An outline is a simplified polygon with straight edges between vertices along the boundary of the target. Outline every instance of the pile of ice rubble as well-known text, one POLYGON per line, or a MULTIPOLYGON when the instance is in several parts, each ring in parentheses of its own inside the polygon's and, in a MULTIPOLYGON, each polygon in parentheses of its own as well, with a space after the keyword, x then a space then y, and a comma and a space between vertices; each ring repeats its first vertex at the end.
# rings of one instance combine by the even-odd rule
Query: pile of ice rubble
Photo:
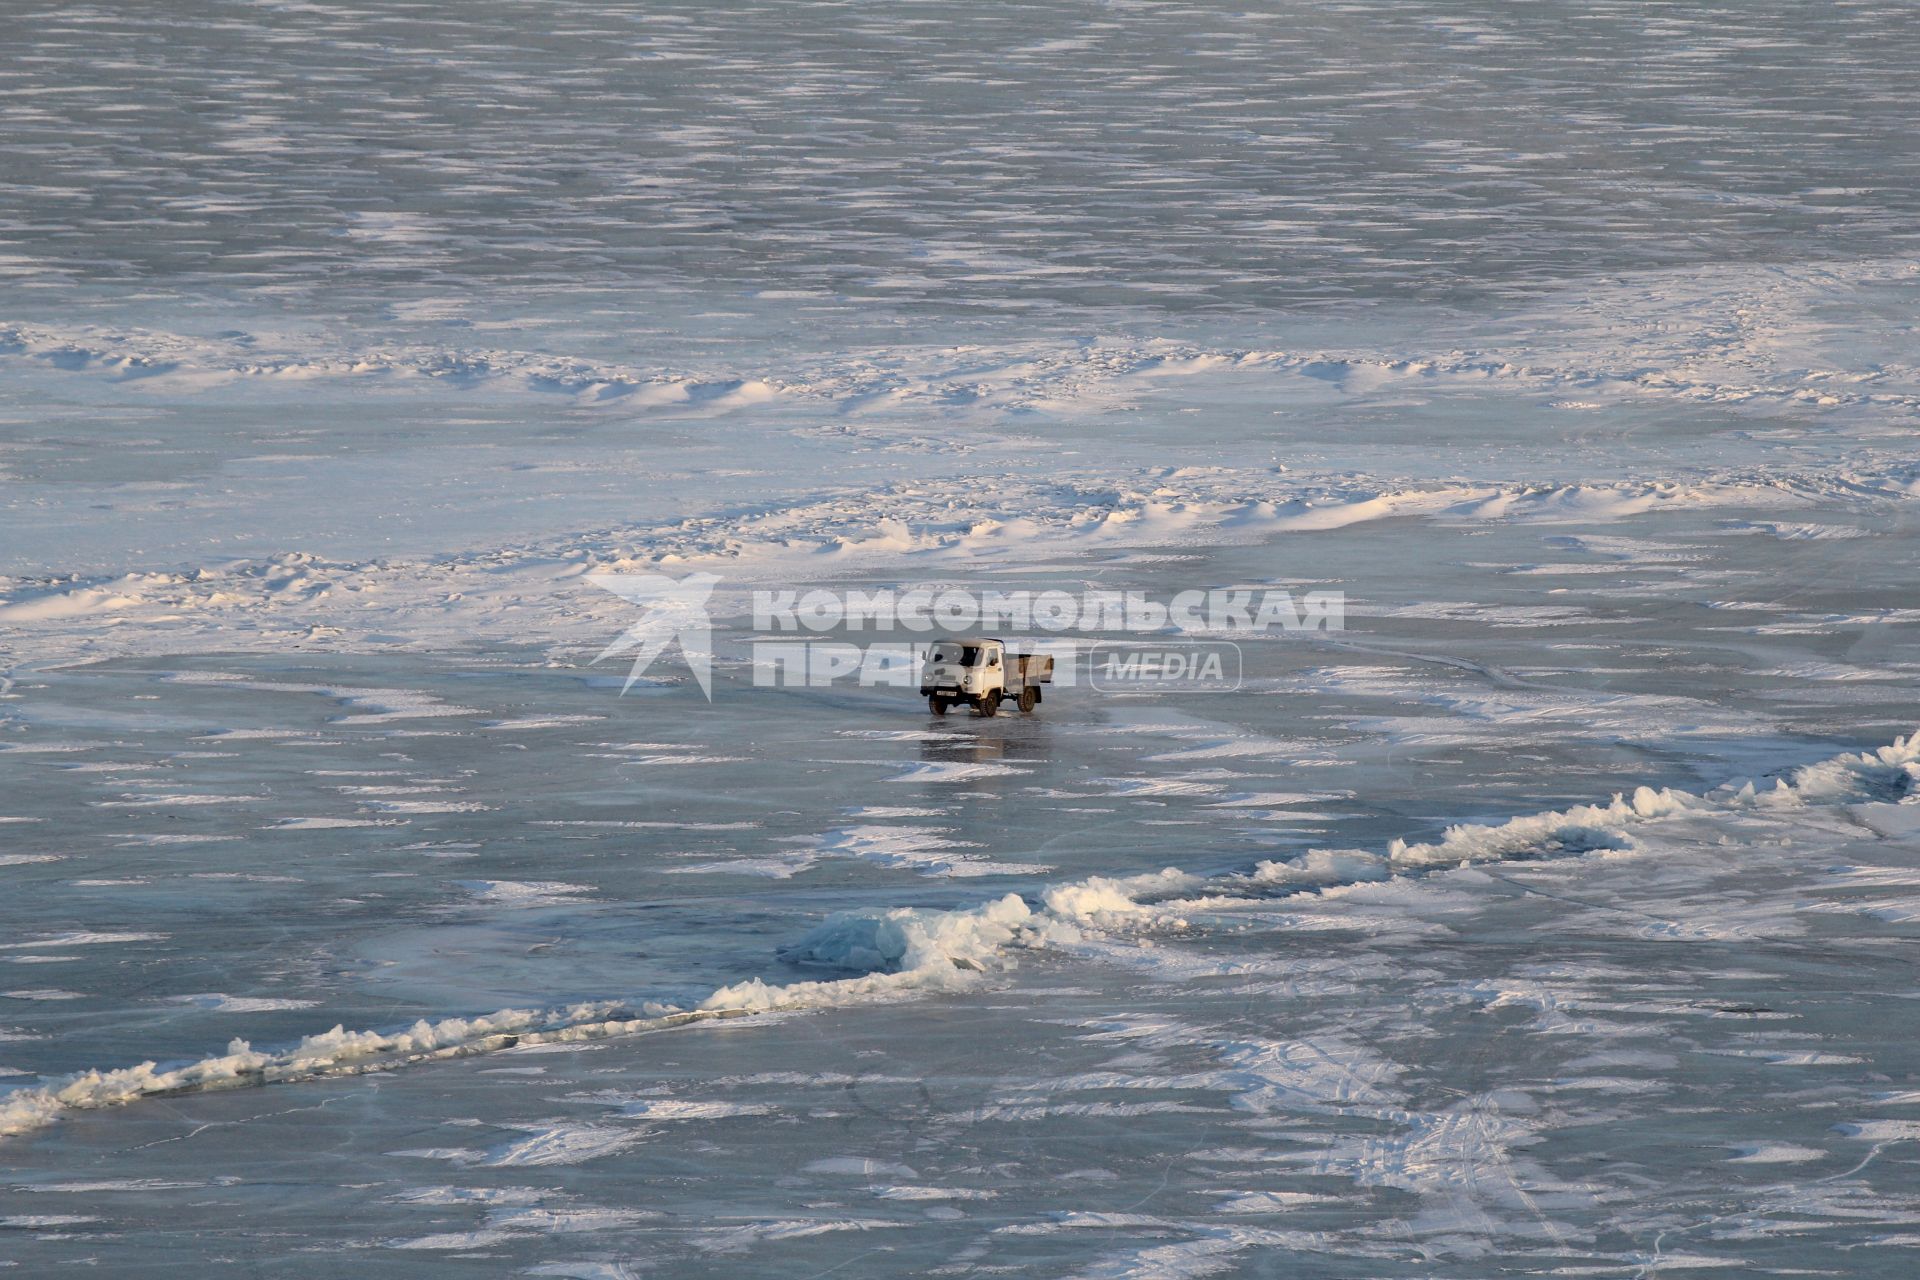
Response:
POLYGON ((422 1021, 398 1032, 329 1030, 278 1052, 261 1052, 236 1039, 225 1054, 165 1070, 150 1061, 114 1071, 92 1071, 0 1096, 0 1137, 48 1126, 67 1111, 109 1108, 143 1098, 374 1072, 528 1045, 593 1040, 658 1031, 698 1021, 895 1000, 921 993, 962 991, 1013 965, 1017 951, 1071 950, 1089 935, 1185 927, 1184 915, 1207 903, 1280 892, 1309 892, 1472 863, 1632 848, 1632 828, 1684 815, 1784 811, 1819 805, 1905 801, 1920 783, 1920 732, 1875 750, 1838 756, 1793 770, 1766 789, 1750 781, 1701 794, 1643 787, 1609 802, 1519 817, 1498 825, 1458 825, 1431 843, 1392 842, 1384 856, 1358 850, 1317 850, 1287 862, 1261 862, 1250 872, 1205 877, 1173 869, 1125 878, 1096 877, 1044 889, 1035 904, 1013 893, 976 907, 946 911, 907 908, 831 917, 780 954, 789 962, 849 975, 773 985, 758 978, 721 988, 690 1010, 655 1004, 584 1003, 544 1010, 504 1010, 480 1017, 422 1021))

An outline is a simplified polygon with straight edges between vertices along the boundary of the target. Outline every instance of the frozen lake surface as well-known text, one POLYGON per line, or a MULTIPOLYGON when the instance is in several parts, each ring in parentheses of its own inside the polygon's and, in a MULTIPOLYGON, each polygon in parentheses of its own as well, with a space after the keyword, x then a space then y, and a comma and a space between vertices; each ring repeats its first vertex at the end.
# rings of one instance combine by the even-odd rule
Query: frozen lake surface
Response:
POLYGON ((0 1091, 0 1260, 27 1274, 698 1276, 1071 1276, 1904 1275, 1920 1231, 1920 1053, 1911 1034, 1920 889, 1915 603, 1920 507, 1915 35, 1906 6, 1413 3, 1208 10, 1157 4, 466 7, 197 5, 23 13, 30 54, 2 68, 0 264, 0 1091), (911 690, 756 688, 746 646, 752 588, 878 589, 932 583, 977 589, 1342 588, 1343 634, 1243 634, 1239 694, 1056 691, 1036 715, 929 717, 911 690), (669 659, 621 697, 625 663, 592 661, 636 611, 584 579, 592 571, 719 574, 713 700, 669 659))

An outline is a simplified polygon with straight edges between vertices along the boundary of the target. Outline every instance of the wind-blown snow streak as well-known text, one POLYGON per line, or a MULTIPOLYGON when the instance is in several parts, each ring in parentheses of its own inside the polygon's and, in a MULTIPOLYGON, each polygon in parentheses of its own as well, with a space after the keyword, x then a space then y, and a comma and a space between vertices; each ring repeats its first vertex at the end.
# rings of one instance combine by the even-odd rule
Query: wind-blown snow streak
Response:
POLYGON ((1454 825, 1431 843, 1392 842, 1384 856, 1360 850, 1318 850, 1288 862, 1260 862, 1251 873, 1204 877, 1174 869, 1123 878, 1095 877, 1046 888, 1034 904, 1013 893, 976 907, 949 911, 903 908, 876 914, 833 915, 780 954, 788 962, 852 975, 776 984, 757 978, 720 988, 690 1010, 655 1004, 584 1003, 547 1010, 504 1010, 478 1017, 420 1021, 398 1032, 350 1031, 338 1026, 278 1052, 260 1052, 236 1039, 224 1054, 164 1070, 151 1061, 113 1071, 88 1071, 54 1083, 0 1094, 0 1136, 15 1136, 46 1126, 70 1111, 99 1110, 149 1098, 374 1072, 533 1045, 577 1042, 648 1033, 716 1019, 892 1001, 927 993, 965 991, 1011 965, 1016 951, 1073 949, 1090 935, 1153 926, 1182 927, 1197 899, 1274 891, 1311 891, 1469 863, 1632 847, 1632 829, 1677 816, 1725 813, 1783 813, 1806 807, 1907 799, 1920 783, 1920 732, 1877 749, 1840 755, 1792 770, 1766 788, 1746 780, 1700 795, 1673 788, 1642 788, 1608 802, 1524 816, 1496 825, 1454 825))

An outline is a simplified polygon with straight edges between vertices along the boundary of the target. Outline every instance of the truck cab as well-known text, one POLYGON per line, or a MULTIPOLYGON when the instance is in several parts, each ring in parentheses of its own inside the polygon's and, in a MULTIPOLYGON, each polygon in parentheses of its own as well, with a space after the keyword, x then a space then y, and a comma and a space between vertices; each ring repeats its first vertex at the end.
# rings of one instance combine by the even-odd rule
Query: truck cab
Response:
POLYGON ((1040 685, 1051 680, 1053 658, 1024 654, 1009 654, 1003 641, 996 638, 941 638, 930 646, 920 674, 920 693, 929 699, 929 709, 936 715, 944 715, 950 706, 958 704, 973 706, 982 716, 994 716, 1003 698, 1014 698, 1023 712, 1031 712, 1041 699, 1040 685))

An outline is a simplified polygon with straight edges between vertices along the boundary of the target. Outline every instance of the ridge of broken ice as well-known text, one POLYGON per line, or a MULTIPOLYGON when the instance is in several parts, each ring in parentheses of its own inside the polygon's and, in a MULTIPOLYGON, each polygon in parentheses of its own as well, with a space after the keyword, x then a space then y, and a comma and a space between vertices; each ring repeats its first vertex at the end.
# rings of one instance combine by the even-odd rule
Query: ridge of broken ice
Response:
POLYGON ((237 386, 310 395, 316 382, 348 382, 358 391, 419 388, 565 396, 578 405, 706 418, 775 403, 814 403, 855 415, 876 408, 957 414, 1118 410, 1148 402, 1167 381, 1251 374, 1308 378, 1352 394, 1413 382, 1430 386, 1496 381, 1591 396, 1661 396, 1689 403, 1823 409, 1869 406, 1882 413, 1920 413, 1907 366, 1886 364, 1854 371, 1820 367, 1803 347, 1818 308, 1832 293, 1910 278, 1914 264, 1898 257, 1800 266, 1775 265, 1760 280, 1706 268, 1643 272, 1545 296, 1521 314, 1515 328, 1543 336, 1421 351, 1307 344, 1295 349, 1201 343, 1159 336, 1065 337, 1000 344, 903 344, 833 356, 794 358, 778 368, 647 366, 557 352, 420 342, 410 330, 325 344, 309 333, 275 350, 271 336, 235 330, 215 336, 124 325, 0 323, 0 359, 69 377, 138 384, 144 394, 197 394, 237 386), (1729 322, 1705 348, 1698 337, 1713 316, 1729 322), (1568 324, 1569 315, 1604 317, 1589 327, 1568 324))
MULTIPOLYGON (((1739 468, 1687 476, 1615 479, 1574 484, 1442 481, 1301 472, 1280 468, 1187 468, 994 477, 993 484, 906 482, 802 499, 781 507, 727 518, 691 517, 668 525, 613 528, 436 558, 335 561, 298 551, 187 569, 139 571, 108 577, 0 578, 0 656, 30 646, 34 664, 174 652, 280 650, 290 641, 321 647, 386 642, 403 633, 411 646, 460 647, 487 640, 520 641, 533 632, 560 646, 600 642, 629 605, 574 581, 588 574, 725 568, 732 588, 756 581, 805 582, 873 564, 932 570, 985 554, 1008 564, 1083 550, 1244 541, 1331 530, 1373 521, 1603 523, 1668 510, 1835 507, 1872 511, 1920 494, 1920 467, 1904 458, 1865 452, 1843 467, 1739 468)), ((372 714, 426 714, 416 708, 375 708, 372 714)))
POLYGON ((263 1052, 236 1038, 223 1054, 166 1069, 151 1061, 0 1094, 0 1137, 24 1134, 53 1123, 66 1111, 107 1109, 145 1098, 373 1072, 516 1047, 577 1042, 650 1032, 712 1019, 886 1002, 928 993, 962 992, 1013 964, 1017 952, 1076 947, 1083 939, 1140 928, 1184 927, 1195 896, 1226 896, 1264 885, 1317 890, 1465 863, 1632 847, 1632 828, 1682 815, 1787 813, 1799 808, 1906 799, 1920 780, 1920 731, 1875 749, 1844 753, 1787 771, 1768 788, 1753 781, 1733 782, 1700 796, 1673 788, 1642 788, 1608 802, 1519 817, 1498 825, 1457 824, 1432 843, 1391 842, 1385 857, 1357 850, 1318 850, 1287 863, 1262 861, 1250 872, 1203 877, 1176 869, 1128 877, 1091 877, 1044 889, 1036 905, 1013 893, 979 906, 954 910, 899 908, 879 913, 843 913, 830 917, 780 953, 791 962, 845 971, 849 976, 772 984, 758 977, 718 989, 689 1010, 647 1003, 637 1013, 622 1003, 589 1002, 547 1010, 509 1009, 477 1017, 422 1020, 396 1033, 335 1027, 279 1052, 263 1052))

